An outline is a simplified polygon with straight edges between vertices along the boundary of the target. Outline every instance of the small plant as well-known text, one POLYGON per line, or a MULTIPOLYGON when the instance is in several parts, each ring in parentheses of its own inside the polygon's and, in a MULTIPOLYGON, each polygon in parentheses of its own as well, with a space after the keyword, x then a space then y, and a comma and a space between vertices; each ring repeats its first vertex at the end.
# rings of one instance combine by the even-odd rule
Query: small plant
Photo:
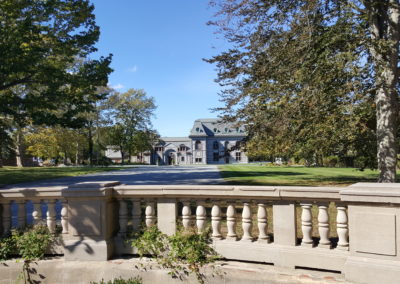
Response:
POLYGON ((156 226, 151 226, 143 231, 137 238, 132 241, 132 246, 137 248, 138 253, 141 258, 145 255, 152 255, 161 267, 169 270, 169 274, 174 278, 182 279, 184 275, 194 274, 200 283, 204 283, 204 276, 201 272, 201 268, 205 265, 214 262, 218 257, 217 253, 210 245, 211 241, 209 235, 209 231, 198 235, 195 231, 185 231, 181 229, 174 235, 168 236, 160 232, 156 226))
POLYGON ((103 279, 99 282, 90 282, 90 284, 142 284, 143 282, 141 278, 139 277, 133 277, 135 278, 130 278, 126 280, 121 278, 117 278, 112 280, 110 280, 107 282, 103 281, 105 280, 103 279))
MULTIPOLYGON (((23 262, 22 271, 18 279, 23 279, 25 283, 39 283, 31 279, 31 275, 37 273, 36 269, 31 268, 31 263, 44 257, 46 250, 52 241, 53 237, 46 226, 40 225, 39 225, 28 228, 24 230, 12 230, 10 236, 0 239, 0 260, 3 261, 9 259, 14 255, 20 256, 23 262)), ((20 262, 19 258, 16 262, 20 262)))

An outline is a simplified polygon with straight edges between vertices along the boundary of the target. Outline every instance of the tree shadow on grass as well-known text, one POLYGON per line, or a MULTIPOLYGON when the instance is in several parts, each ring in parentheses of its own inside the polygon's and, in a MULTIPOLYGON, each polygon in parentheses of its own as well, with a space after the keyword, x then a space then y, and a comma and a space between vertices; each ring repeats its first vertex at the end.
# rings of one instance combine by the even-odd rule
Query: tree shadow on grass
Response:
POLYGON ((225 184, 232 185, 253 185, 276 186, 344 186, 353 184, 359 182, 377 182, 377 176, 371 176, 367 177, 363 176, 351 176, 347 175, 335 176, 313 176, 305 173, 283 172, 245 172, 225 171, 221 174, 226 180, 225 184))

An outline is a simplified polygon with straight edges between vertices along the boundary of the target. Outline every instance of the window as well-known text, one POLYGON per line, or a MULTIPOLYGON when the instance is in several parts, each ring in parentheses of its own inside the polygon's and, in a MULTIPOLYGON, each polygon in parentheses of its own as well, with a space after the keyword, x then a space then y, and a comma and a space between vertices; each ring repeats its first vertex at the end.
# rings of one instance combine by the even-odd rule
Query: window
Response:
POLYGON ((163 151, 163 147, 155 147, 155 151, 158 152, 162 152, 163 151))
POLYGON ((198 126, 196 129, 196 132, 199 132, 200 130, 200 128, 198 126))
POLYGON ((196 158, 195 161, 197 163, 201 163, 202 162, 202 158, 196 158))
POLYGON ((214 141, 213 144, 213 148, 214 150, 218 150, 219 149, 219 145, 218 141, 214 141))
POLYGON ((184 162, 185 161, 185 157, 183 155, 181 158, 181 162, 184 162))
POLYGON ((202 150, 202 148, 201 141, 196 141, 195 144, 195 150, 202 150))
POLYGON ((217 128, 215 128, 213 129, 214 133, 217 133, 217 128))
POLYGON ((226 150, 228 150, 229 144, 229 143, 227 140, 224 144, 225 151, 226 150))
POLYGON ((236 157, 235 157, 237 162, 240 162, 241 160, 241 152, 236 152, 236 157))
POLYGON ((182 144, 179 146, 179 147, 178 151, 182 152, 186 151, 186 146, 182 144))
POLYGON ((213 153, 213 161, 214 161, 218 162, 219 160, 219 153, 213 153))

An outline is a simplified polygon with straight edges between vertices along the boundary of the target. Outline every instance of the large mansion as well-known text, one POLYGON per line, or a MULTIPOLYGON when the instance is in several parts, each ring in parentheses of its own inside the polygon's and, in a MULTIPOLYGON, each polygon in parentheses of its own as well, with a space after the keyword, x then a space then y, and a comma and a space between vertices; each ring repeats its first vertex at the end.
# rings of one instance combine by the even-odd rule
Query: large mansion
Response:
MULTIPOLYGON (((199 119, 194 122, 193 127, 188 137, 162 137, 158 144, 154 145, 153 150, 137 157, 131 157, 131 162, 143 162, 148 164, 167 165, 213 164, 243 163, 247 163, 248 159, 242 147, 244 138, 247 136, 243 126, 237 126, 233 123, 227 123, 217 119, 199 119)), ((117 162, 121 160, 121 153, 113 147, 107 147, 106 156, 117 162)))

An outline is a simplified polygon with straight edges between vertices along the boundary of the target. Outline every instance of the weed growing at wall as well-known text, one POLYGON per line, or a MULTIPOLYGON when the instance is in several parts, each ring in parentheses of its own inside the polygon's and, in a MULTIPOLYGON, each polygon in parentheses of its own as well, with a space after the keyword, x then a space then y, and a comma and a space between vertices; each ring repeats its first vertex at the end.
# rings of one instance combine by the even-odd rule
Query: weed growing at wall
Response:
POLYGON ((136 248, 141 259, 145 255, 152 255, 161 267, 169 270, 169 274, 174 278, 181 278, 190 274, 194 274, 200 283, 204 283, 204 276, 201 272, 201 268, 205 265, 213 262, 219 257, 211 246, 211 242, 208 231, 199 235, 194 231, 185 231, 181 229, 174 235, 168 236, 160 232, 156 226, 151 226, 143 231, 137 238, 132 241, 132 246, 136 248))
POLYGON ((90 284, 143 284, 143 282, 141 278, 139 277, 133 277, 135 278, 130 278, 126 280, 121 278, 117 278, 113 280, 108 280, 110 281, 106 282, 102 279, 100 282, 90 282, 90 284))
POLYGON ((12 230, 11 235, 0 239, 0 262, 9 259, 13 256, 17 256, 21 257, 17 261, 23 260, 23 267, 19 279, 22 279, 26 283, 36 283, 38 282, 31 279, 31 275, 37 273, 37 271, 31 267, 32 262, 43 258, 48 247, 53 239, 53 235, 51 235, 47 227, 42 225, 39 225, 23 230, 12 230))

